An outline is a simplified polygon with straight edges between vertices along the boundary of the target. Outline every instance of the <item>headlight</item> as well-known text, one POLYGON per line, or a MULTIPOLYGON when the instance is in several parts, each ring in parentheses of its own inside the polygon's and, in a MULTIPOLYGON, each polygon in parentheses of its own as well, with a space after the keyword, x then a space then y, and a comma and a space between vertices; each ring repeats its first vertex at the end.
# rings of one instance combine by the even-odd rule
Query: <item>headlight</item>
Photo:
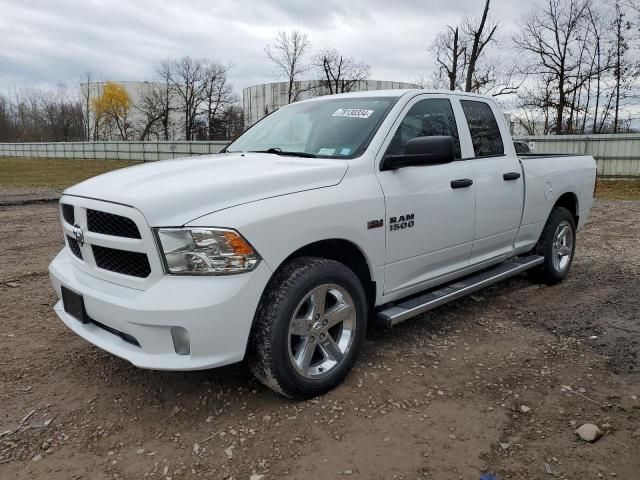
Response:
POLYGON ((233 230, 201 228, 167 229, 160 228, 156 230, 159 245, 164 256, 167 272, 172 274, 193 275, 221 275, 247 272, 253 270, 260 261, 260 257, 243 237, 233 230))

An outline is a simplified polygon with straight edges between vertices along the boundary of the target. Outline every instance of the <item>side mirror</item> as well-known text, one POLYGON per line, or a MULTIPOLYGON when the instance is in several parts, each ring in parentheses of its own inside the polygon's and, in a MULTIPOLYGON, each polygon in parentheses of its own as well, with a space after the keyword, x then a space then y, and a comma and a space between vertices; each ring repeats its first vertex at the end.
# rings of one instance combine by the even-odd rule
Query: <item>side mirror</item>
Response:
POLYGON ((454 161, 455 157, 455 142, 453 137, 449 136, 424 136, 411 139, 406 143, 404 153, 400 154, 385 155, 382 162, 381 171, 392 170, 412 166, 419 166, 450 163, 454 161))

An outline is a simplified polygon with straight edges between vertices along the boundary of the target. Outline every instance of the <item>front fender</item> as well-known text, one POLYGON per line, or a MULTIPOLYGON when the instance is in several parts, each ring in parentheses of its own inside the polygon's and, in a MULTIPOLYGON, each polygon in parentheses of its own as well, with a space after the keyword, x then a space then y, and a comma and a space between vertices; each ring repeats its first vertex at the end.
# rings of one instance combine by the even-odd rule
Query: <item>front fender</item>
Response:
POLYGON ((364 255, 370 268, 371 277, 377 284, 382 285, 385 254, 385 228, 367 229, 367 220, 385 218, 384 202, 378 182, 372 182, 363 175, 360 180, 344 181, 339 185, 267 199, 219 211, 197 219, 186 225, 190 226, 235 228, 251 243, 273 272, 293 253, 306 245, 323 240, 336 239, 346 240, 356 245, 364 255))

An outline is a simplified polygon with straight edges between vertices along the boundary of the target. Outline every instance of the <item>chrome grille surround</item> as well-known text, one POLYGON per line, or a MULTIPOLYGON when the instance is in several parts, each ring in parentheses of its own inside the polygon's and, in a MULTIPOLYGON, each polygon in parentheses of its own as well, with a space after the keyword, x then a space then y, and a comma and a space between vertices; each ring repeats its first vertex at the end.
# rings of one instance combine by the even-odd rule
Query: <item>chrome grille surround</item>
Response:
POLYGON ((68 195, 63 195, 61 199, 60 218, 67 246, 74 264, 81 270, 91 276, 117 284, 141 290, 145 290, 163 276, 163 269, 153 233, 141 212, 129 206, 68 195), (95 221, 89 226, 90 211, 100 213, 96 216, 113 222, 106 228, 96 227, 95 221), (73 210, 74 224, 68 222, 71 206, 73 210), (113 229, 114 226, 127 225, 124 230, 113 229), (138 238, 123 235, 132 235, 137 232, 138 238), (77 235, 81 236, 83 241, 77 242, 77 235), (91 231, 98 229, 103 232, 91 231))

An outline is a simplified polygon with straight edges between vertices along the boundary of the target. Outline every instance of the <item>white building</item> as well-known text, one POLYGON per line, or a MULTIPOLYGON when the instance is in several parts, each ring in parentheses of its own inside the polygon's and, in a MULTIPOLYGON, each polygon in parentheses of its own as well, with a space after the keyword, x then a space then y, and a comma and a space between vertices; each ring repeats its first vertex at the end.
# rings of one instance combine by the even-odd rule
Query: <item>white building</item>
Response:
MULTIPOLYGON (((265 116, 288 103, 288 82, 277 82, 251 86, 244 89, 243 94, 244 125, 246 129, 265 116)), ((404 89, 421 88, 417 85, 403 82, 371 80, 364 80, 356 83, 350 91, 364 91, 394 89, 404 89)), ((318 81, 312 80, 294 82, 295 100, 301 100, 329 93, 326 88, 318 87, 318 81)))

